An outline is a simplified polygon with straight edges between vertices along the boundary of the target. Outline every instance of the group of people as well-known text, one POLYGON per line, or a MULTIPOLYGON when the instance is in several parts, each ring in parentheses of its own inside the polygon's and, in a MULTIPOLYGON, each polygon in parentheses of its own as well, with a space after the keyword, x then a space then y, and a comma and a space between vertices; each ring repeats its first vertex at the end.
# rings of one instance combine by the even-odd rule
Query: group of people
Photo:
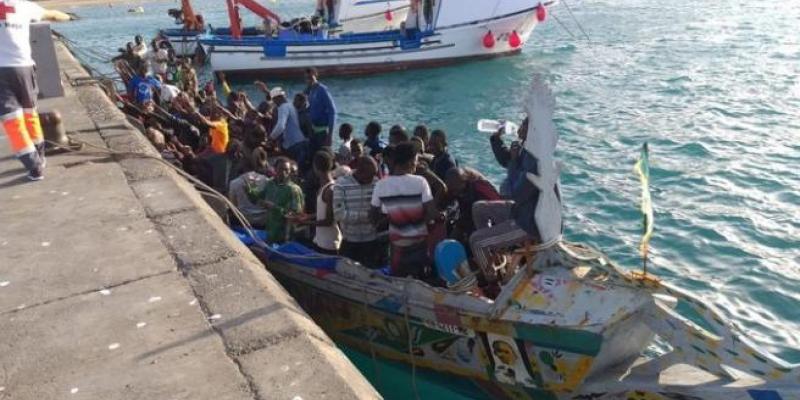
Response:
MULTIPOLYGON (((182 86, 185 81, 194 79, 194 92, 197 88, 196 75, 190 59, 179 59, 167 39, 159 36, 152 40, 148 45, 141 35, 136 35, 133 42, 128 42, 125 47, 118 50, 119 54, 111 60, 122 77, 127 80, 144 70, 154 77, 160 78, 162 82, 182 86)), ((190 93, 192 88, 186 88, 190 93)))
MULTIPOLYGON (((499 163, 509 169, 500 191, 478 171, 459 164, 449 150, 447 132, 418 125, 410 132, 400 125, 391 126, 386 135, 382 125, 374 120, 364 126, 363 137, 357 139, 354 126, 349 123, 338 124, 337 107, 327 87, 318 80, 318 72, 312 68, 305 70, 306 89, 290 98, 281 87, 270 88, 261 82, 254 83, 265 98, 255 107, 245 92, 230 90, 223 76, 219 77, 225 97, 224 105, 217 95, 213 81, 198 89, 197 76, 188 61, 181 64, 183 71, 178 81, 151 63, 140 62, 128 80, 127 111, 141 118, 148 138, 167 160, 193 174, 218 191, 225 193, 253 227, 266 230, 268 243, 304 242, 319 253, 345 256, 373 269, 389 265, 391 274, 436 281, 431 259, 435 246, 447 237, 465 243, 484 276, 493 280, 496 265, 501 263, 500 250, 537 240, 530 199, 537 189, 525 180, 526 173, 535 172, 535 159, 526 156, 519 141, 507 148, 501 137, 502 131, 492 136, 491 145, 499 163), (333 146, 335 132, 338 137, 337 146, 333 146)), ((524 123, 519 135, 523 143, 527 127, 524 123)))

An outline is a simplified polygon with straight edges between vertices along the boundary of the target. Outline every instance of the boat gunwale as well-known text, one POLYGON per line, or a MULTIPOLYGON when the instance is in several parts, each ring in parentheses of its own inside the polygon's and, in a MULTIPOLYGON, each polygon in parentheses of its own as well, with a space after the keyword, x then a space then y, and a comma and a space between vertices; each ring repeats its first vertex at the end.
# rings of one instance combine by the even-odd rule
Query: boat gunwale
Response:
MULTIPOLYGON (((252 247, 253 251, 265 265, 276 264, 284 266, 287 277, 295 279, 309 278, 303 281, 316 288, 347 299, 352 299, 322 286, 345 287, 352 292, 366 297, 368 292, 373 296, 384 297, 401 297, 409 285, 415 285, 421 289, 431 293, 430 297, 448 296, 453 300, 440 305, 454 310, 465 317, 482 318, 495 323, 508 323, 514 326, 550 326, 554 324, 563 329, 578 331, 601 335, 613 326, 622 323, 643 309, 644 304, 620 314, 616 314, 601 322, 579 324, 562 322, 555 324, 554 320, 528 321, 506 317, 507 310, 513 314, 526 315, 525 311, 508 310, 509 304, 501 304, 501 295, 494 299, 475 296, 464 290, 453 290, 443 287, 434 286, 418 279, 403 277, 388 276, 367 268, 342 256, 333 271, 321 277, 317 275, 318 269, 295 263, 290 260, 272 258, 268 250, 252 247), (469 301, 464 306, 480 304, 482 307, 458 307, 452 304, 459 299, 469 301), (346 269, 357 269, 352 273, 348 274, 346 269), (340 266, 342 262, 346 263, 344 267, 340 266), (290 276, 297 274, 297 278, 290 276)), ((513 293, 520 280, 532 278, 532 266, 528 265, 517 273, 518 279, 510 281, 502 287, 501 293, 513 293)), ((421 301, 412 297, 406 297, 405 302, 409 306, 435 313, 436 303, 428 301, 421 301)), ((631 290, 642 289, 635 286, 621 285, 613 281, 605 280, 602 284, 631 290)), ((598 281, 575 276, 570 278, 578 282, 590 282, 598 285, 598 281)), ((603 260, 618 273, 617 267, 610 264, 605 256, 599 253, 598 260, 603 260)))

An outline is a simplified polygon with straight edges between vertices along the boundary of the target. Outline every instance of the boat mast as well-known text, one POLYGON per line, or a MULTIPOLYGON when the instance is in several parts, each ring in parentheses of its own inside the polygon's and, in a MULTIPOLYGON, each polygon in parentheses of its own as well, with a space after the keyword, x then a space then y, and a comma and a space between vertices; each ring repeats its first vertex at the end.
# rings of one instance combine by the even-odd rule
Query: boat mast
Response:
POLYGON ((242 34, 241 25, 241 20, 238 6, 241 5, 248 9, 263 19, 270 19, 279 24, 280 22, 280 17, 268 9, 253 0, 226 0, 226 1, 230 22, 231 35, 236 39, 240 39, 242 34))

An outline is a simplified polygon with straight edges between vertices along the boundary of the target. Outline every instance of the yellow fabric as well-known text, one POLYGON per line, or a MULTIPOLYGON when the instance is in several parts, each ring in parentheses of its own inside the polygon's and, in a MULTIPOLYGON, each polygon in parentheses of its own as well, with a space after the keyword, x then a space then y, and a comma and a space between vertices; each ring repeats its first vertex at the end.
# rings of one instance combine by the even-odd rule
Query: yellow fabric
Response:
POLYGON ((25 125, 25 122, 22 116, 20 116, 7 119, 8 120, 3 121, 3 126, 10 143, 12 151, 16 154, 22 154, 31 152, 35 150, 32 142, 25 125))
POLYGON ((210 130, 211 140, 211 149, 214 153, 218 154, 222 154, 226 152, 229 140, 228 123, 223 120, 213 122, 210 130))
POLYGON ((30 138, 33 143, 37 144, 43 142, 43 133, 38 112, 34 111, 30 112, 25 112, 24 117, 25 125, 30 138))

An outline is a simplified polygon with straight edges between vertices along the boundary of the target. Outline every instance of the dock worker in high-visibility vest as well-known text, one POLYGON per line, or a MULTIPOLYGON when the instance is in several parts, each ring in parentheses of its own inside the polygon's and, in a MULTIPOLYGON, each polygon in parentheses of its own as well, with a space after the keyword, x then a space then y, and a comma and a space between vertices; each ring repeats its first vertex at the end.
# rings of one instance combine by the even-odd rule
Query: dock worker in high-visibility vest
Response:
POLYGON ((28 170, 28 178, 32 180, 43 180, 44 158, 44 139, 36 107, 38 88, 35 73, 35 64, 32 58, 30 40, 30 23, 43 20, 58 21, 68 21, 72 18, 68 14, 54 10, 47 10, 36 4, 25 0, 0 0, 0 119, 9 141, 12 151, 28 170))

